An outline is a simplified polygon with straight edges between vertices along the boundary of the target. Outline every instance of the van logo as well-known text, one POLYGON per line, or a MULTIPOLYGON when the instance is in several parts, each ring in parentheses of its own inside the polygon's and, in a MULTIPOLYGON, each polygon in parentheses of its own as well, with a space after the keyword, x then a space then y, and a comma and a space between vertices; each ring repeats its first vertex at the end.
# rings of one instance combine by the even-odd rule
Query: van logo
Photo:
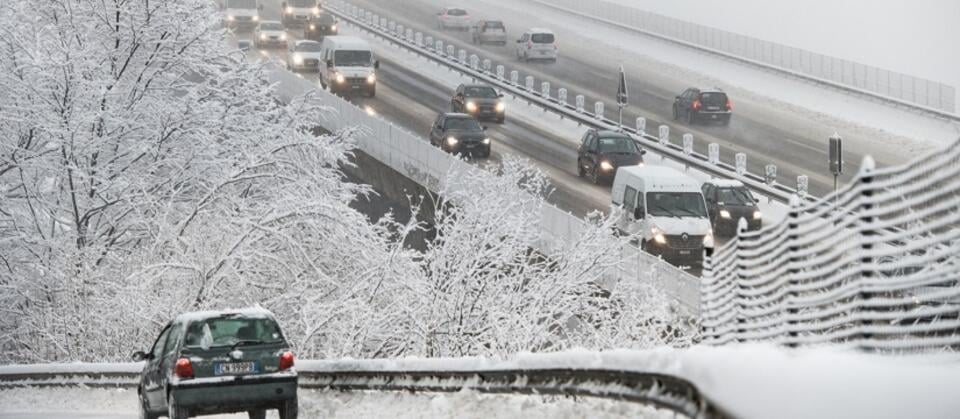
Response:
POLYGON ((681 238, 683 242, 687 242, 689 239, 689 235, 687 233, 683 233, 681 236, 681 238))

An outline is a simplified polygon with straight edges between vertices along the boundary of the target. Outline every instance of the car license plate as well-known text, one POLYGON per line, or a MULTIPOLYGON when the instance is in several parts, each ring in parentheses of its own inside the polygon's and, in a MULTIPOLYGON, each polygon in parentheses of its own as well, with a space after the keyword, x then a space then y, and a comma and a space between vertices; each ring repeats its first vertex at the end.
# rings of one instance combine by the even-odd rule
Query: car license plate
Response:
POLYGON ((229 375, 236 374, 253 373, 257 372, 256 363, 254 362, 239 362, 235 363, 219 363, 215 364, 215 375, 229 375))
POLYGON ((680 249, 679 254, 684 255, 689 255, 691 252, 688 250, 681 250, 680 249))
POLYGON ((360 89, 360 86, 358 85, 352 85, 351 87, 356 90, 360 89))
POLYGON ((467 148, 474 148, 478 145, 476 144, 471 143, 466 145, 467 148))
POLYGON ((711 115, 712 120, 713 119, 717 119, 718 116, 716 115, 711 115))

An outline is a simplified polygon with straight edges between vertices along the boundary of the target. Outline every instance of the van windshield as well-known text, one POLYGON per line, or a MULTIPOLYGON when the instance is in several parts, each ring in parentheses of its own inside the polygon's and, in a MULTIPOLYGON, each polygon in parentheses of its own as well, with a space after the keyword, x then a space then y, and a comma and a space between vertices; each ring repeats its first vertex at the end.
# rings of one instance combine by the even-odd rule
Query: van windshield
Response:
POLYGON ((337 50, 334 54, 334 61, 337 66, 346 67, 371 67, 372 55, 370 51, 337 50))
POLYGON ((694 192, 647 192, 646 197, 647 213, 652 216, 677 217, 695 217, 699 218, 706 217, 706 210, 702 196, 702 194, 694 192))
POLYGON ((256 0, 228 0, 227 4, 227 8, 236 9, 257 9, 256 0))

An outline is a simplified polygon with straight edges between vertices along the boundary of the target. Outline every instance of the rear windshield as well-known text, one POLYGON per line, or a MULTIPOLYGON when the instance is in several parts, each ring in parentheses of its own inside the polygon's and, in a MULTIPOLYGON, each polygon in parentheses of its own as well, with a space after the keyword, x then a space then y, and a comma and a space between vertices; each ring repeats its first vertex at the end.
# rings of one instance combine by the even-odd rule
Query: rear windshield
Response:
POLYGON ((754 205, 755 201, 749 191, 744 188, 721 188, 717 190, 717 202, 719 202, 730 205, 754 205))
POLYGON ((547 44, 551 44, 555 42, 555 38, 553 34, 545 33, 533 33, 531 39, 533 43, 547 44))
POLYGON ((484 25, 486 29, 503 29, 504 27, 503 23, 499 21, 487 21, 484 25))
POLYGON ((261 30, 276 31, 280 31, 284 30, 284 28, 281 23, 271 22, 265 22, 260 25, 261 30))
POLYGON ((464 94, 466 97, 481 98, 494 98, 498 96, 496 92, 493 88, 484 86, 472 86, 464 88, 464 94))
POLYGON ((603 137, 598 139, 599 143, 599 153, 635 153, 638 151, 636 143, 632 139, 623 137, 603 137))
POLYGON ((316 42, 304 42, 296 45, 296 51, 309 52, 320 52, 322 49, 322 45, 316 42))
POLYGON ((475 131, 482 131, 482 129, 478 122, 474 119, 470 118, 448 118, 445 123, 445 130, 475 131))
POLYGON ((447 11, 447 15, 452 16, 466 16, 467 14, 466 10, 462 9, 450 9, 447 11))
POLYGON ((256 0, 228 0, 227 5, 228 8, 243 9, 254 9, 257 7, 256 0))
POLYGON ((705 92, 701 94, 700 101, 707 106, 725 106, 727 102, 727 97, 725 93, 713 92, 705 92))
POLYGON ((239 315, 205 319, 193 322, 188 326, 184 341, 184 346, 205 348, 231 346, 241 341, 264 343, 283 343, 283 337, 275 321, 268 318, 252 318, 239 315))
POLYGON ((346 67, 365 67, 371 65, 372 55, 370 51, 365 51, 337 50, 334 54, 334 61, 337 66, 346 67))

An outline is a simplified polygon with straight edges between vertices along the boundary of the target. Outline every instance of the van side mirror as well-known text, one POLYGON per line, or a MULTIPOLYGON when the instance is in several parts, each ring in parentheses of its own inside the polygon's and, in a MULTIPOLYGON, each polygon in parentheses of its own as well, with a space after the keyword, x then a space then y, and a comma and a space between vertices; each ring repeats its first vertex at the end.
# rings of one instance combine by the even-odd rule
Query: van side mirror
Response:
POLYGON ((642 156, 646 154, 647 154, 647 150, 643 149, 640 150, 640 155, 642 156))
POLYGON ((131 355, 132 360, 137 361, 135 362, 143 361, 149 359, 149 356, 143 351, 136 351, 131 355))
POLYGON ((379 60, 375 60, 373 64, 374 69, 379 69, 380 65, 380 64, 379 60))
POLYGON ((326 61, 326 67, 328 68, 332 68, 334 65, 333 60, 331 59, 326 61))
POLYGON ((498 95, 499 98, 503 98, 504 96, 505 95, 501 92, 499 92, 498 95))
POLYGON ((641 207, 637 207, 634 211, 634 219, 638 219, 637 220, 645 218, 645 212, 643 208, 641 207))
POLYGON ((486 126, 482 126, 482 130, 485 131, 487 131, 488 127, 486 126))

